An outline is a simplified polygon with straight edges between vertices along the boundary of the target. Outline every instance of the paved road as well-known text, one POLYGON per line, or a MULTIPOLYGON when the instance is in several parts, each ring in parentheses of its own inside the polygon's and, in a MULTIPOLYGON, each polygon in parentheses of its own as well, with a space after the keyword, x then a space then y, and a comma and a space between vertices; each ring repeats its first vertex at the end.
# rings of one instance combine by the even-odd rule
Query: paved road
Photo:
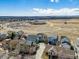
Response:
POLYGON ((45 44, 44 43, 40 43, 39 45, 40 47, 37 52, 36 57, 36 59, 42 59, 42 55, 44 51, 45 47, 45 44))

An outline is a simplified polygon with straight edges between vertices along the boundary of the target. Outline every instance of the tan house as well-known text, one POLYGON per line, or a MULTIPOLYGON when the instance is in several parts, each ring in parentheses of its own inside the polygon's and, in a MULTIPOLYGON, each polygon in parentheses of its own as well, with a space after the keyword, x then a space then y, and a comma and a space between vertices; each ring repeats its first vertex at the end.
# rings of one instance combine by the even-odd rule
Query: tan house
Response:
POLYGON ((45 52, 48 57, 48 59, 75 59, 75 52, 74 51, 69 49, 65 49, 62 47, 57 46, 53 46, 47 45, 46 50, 45 48, 44 54, 45 52))

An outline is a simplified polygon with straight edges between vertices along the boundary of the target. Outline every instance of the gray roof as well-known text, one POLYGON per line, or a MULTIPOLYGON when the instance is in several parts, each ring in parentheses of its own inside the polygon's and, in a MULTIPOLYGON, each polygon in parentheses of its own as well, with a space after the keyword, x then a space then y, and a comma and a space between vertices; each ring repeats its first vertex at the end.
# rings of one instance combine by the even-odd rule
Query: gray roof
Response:
POLYGON ((29 41, 36 42, 37 38, 37 36, 35 35, 28 35, 27 37, 27 41, 29 41))

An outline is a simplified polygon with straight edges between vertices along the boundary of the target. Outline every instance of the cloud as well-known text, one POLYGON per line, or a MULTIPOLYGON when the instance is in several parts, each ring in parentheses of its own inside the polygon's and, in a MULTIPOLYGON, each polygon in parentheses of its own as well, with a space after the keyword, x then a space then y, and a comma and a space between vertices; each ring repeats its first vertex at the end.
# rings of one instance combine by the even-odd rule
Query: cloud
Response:
POLYGON ((38 8, 33 8, 33 12, 38 15, 45 16, 70 16, 79 15, 79 8, 73 8, 71 9, 72 8, 68 8, 56 9, 49 9, 51 8, 44 9, 40 8, 42 9, 38 8))
POLYGON ((52 2, 56 2, 56 3, 60 1, 58 0, 49 0, 52 2))
POLYGON ((54 2, 54 0, 49 0, 52 2, 54 2))

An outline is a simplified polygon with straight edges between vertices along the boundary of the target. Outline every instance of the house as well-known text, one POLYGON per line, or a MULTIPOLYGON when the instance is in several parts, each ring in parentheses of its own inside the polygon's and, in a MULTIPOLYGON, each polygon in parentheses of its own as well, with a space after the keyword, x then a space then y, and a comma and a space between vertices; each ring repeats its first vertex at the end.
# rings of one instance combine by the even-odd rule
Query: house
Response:
POLYGON ((37 37, 36 35, 28 35, 26 40, 27 44, 31 45, 32 44, 36 44, 38 42, 37 37))
POLYGON ((78 59, 79 59, 79 38, 77 38, 75 44, 74 44, 76 55, 77 53, 78 59))
POLYGON ((70 42, 69 38, 65 36, 61 36, 61 38, 60 42, 63 43, 69 43, 70 42))
POLYGON ((63 47, 51 45, 47 44, 43 54, 42 56, 44 59, 75 59, 75 51, 73 50, 63 48, 63 47), (45 57, 43 57, 43 56, 44 56, 45 57))
POLYGON ((56 46, 52 46, 48 51, 48 59, 75 59, 75 51, 63 48, 63 47, 56 46))
POLYGON ((38 33, 37 36, 37 40, 40 42, 46 42, 44 41, 48 40, 48 38, 46 34, 42 33, 38 33))
POLYGON ((56 35, 52 35, 48 37, 48 43, 52 45, 56 45, 58 41, 58 36, 56 35))
POLYGON ((75 52, 76 51, 72 50, 67 49, 69 50, 62 48, 64 49, 61 49, 58 55, 59 59, 75 59, 75 52))
POLYGON ((67 49, 71 49, 71 45, 67 43, 62 43, 61 45, 62 47, 67 49))
POLYGON ((65 48, 69 49, 74 50, 73 46, 72 46, 71 42, 68 37, 64 36, 61 36, 60 45, 64 48, 65 48))

